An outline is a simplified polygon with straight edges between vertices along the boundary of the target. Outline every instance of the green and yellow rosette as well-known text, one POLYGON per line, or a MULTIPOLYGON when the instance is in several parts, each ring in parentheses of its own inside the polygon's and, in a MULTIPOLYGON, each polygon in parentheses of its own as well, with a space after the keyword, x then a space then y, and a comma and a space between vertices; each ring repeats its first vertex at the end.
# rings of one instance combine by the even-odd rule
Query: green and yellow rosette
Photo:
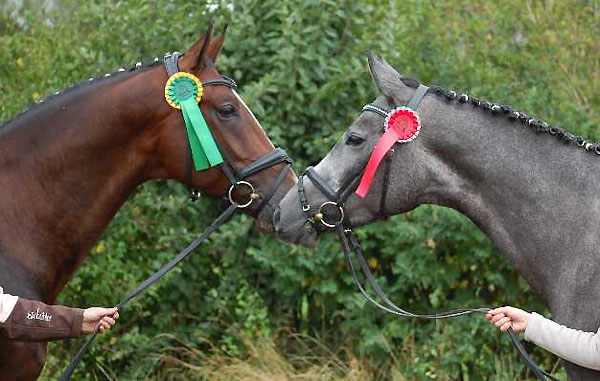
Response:
POLYGON ((205 120, 198 105, 202 97, 203 91, 202 84, 199 79, 190 73, 183 72, 179 72, 172 75, 168 80, 165 87, 165 99, 171 106, 182 111, 192 154, 194 165, 197 171, 200 171, 222 163, 223 159, 205 120))

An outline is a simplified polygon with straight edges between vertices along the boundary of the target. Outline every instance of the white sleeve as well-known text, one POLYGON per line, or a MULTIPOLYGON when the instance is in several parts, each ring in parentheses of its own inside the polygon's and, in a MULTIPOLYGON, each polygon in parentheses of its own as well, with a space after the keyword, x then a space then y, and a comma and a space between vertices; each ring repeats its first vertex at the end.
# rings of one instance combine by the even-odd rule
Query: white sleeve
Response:
POLYGON ((590 369, 600 370, 600 328, 597 333, 589 332, 568 328, 543 317, 537 313, 533 312, 525 330, 525 339, 538 345, 564 359, 571 362, 590 369))
POLYGON ((4 323, 8 318, 12 312, 17 302, 18 298, 19 297, 3 293, 3 289, 0 285, 0 323, 4 323))

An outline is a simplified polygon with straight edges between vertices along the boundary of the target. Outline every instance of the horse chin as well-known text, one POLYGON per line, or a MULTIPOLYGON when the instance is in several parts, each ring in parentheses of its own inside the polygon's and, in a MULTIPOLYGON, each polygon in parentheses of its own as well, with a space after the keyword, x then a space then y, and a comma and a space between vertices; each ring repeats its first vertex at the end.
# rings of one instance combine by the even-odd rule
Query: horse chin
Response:
MULTIPOLYGON (((307 221, 305 221, 304 225, 300 226, 292 227, 284 227, 281 223, 277 222, 274 223, 277 238, 282 240, 288 242, 301 245, 312 249, 317 245, 318 241, 318 236, 314 229, 308 229, 307 221)), ((278 211, 276 211, 274 220, 277 220, 278 215, 278 211)))
POLYGON ((277 230, 277 238, 285 241, 303 246, 311 249, 315 248, 318 242, 318 235, 313 232, 304 232, 304 229, 301 229, 301 231, 298 235, 295 231, 291 234, 288 232, 284 232, 277 230))
POLYGON ((295 242, 295 243, 311 249, 315 248, 318 242, 318 237, 316 233, 312 233, 310 234, 305 234, 301 236, 297 242, 295 242))
POLYGON ((261 218, 261 216, 255 220, 255 225, 262 234, 266 234, 270 235, 275 233, 275 227, 270 219, 265 218, 261 218))

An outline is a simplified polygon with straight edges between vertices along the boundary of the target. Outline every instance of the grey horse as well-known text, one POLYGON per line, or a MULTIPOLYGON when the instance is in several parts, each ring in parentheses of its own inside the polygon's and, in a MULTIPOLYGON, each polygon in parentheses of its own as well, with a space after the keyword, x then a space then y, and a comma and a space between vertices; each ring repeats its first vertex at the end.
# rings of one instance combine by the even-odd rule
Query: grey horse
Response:
MULTIPOLYGON (((418 109, 422 125, 418 138, 409 143, 395 146, 387 181, 380 165, 366 199, 352 194, 345 202, 345 222, 354 227, 364 225, 382 217, 407 212, 422 204, 435 204, 450 207, 468 216, 497 246, 550 309, 554 320, 571 327, 595 332, 600 325, 600 147, 510 109, 434 87, 423 99, 418 109), (380 202, 385 192, 385 203, 380 202), (389 188, 384 192, 384 182, 389 188), (574 144, 562 144, 566 140, 574 144)), ((383 117, 372 112, 363 112, 314 170, 337 192, 359 176, 383 130, 383 117)), ((381 94, 372 104, 384 110, 406 104, 415 92, 418 82, 402 78, 385 60, 369 55, 371 73, 381 94)), ((314 247, 318 236, 300 207, 297 189, 291 189, 281 202, 274 218, 278 237, 288 241, 314 247)), ((600 380, 600 373, 565 362, 568 378, 574 380, 600 380)), ((310 204, 318 206, 329 200, 308 178, 304 179, 305 194, 310 204)))

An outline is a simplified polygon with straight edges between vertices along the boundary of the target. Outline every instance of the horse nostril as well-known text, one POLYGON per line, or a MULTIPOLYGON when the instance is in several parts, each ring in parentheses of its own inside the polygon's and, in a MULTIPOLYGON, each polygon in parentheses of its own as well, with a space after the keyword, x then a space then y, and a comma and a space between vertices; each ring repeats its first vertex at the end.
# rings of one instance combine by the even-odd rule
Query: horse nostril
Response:
POLYGON ((274 213, 273 214, 273 224, 275 228, 276 231, 278 231, 278 227, 280 220, 280 208, 278 205, 274 213))

